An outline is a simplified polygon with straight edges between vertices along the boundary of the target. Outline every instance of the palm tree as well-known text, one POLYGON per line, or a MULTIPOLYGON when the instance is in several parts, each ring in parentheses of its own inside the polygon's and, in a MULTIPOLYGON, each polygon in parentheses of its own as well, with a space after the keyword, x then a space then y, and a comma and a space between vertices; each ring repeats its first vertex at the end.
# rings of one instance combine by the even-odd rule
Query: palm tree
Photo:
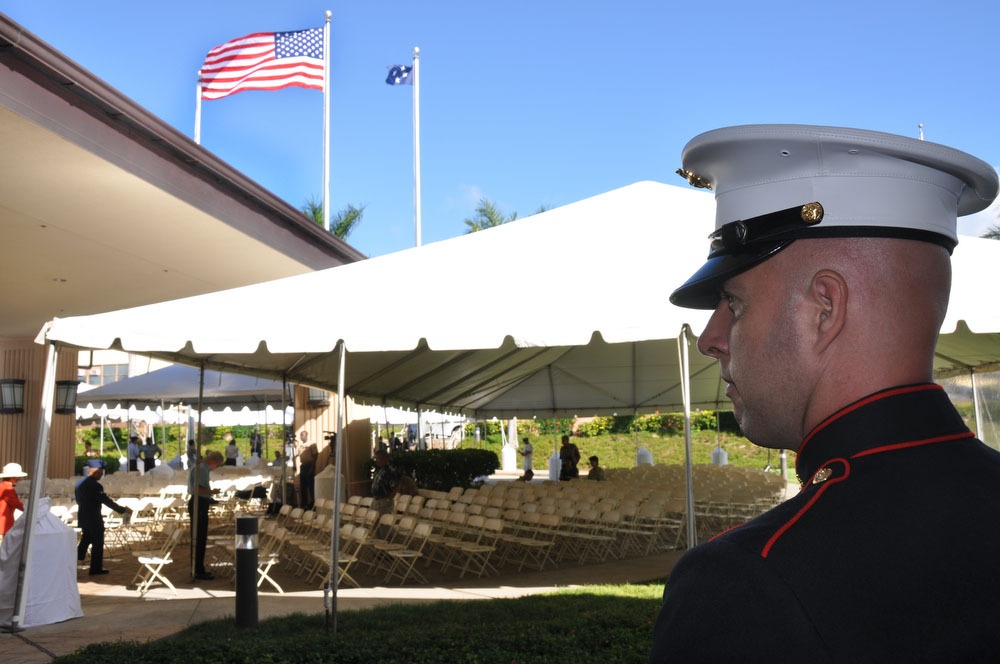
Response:
MULTIPOLYGON (((517 212, 512 213, 509 217, 505 218, 503 212, 491 201, 483 196, 475 212, 473 219, 466 218, 463 222, 467 225, 466 234, 498 226, 516 220, 518 216, 517 212)), ((540 206, 536 213, 540 213, 547 210, 547 206, 540 206)))
POLYGON ((986 232, 981 235, 982 238, 997 240, 1000 240, 1000 224, 993 224, 988 228, 986 232))
MULTIPOLYGON (((349 203, 346 208, 331 216, 330 223, 331 232, 339 238, 346 239, 361 221, 363 216, 364 206, 359 208, 349 203)), ((323 225, 323 203, 311 198, 301 210, 305 215, 321 226, 323 225)))

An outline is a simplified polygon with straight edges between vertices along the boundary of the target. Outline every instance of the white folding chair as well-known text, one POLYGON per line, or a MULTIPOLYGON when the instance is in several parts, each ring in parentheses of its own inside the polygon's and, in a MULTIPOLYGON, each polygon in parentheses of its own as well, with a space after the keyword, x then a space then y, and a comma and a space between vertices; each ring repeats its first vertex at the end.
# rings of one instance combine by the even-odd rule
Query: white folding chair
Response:
POLYGON ((398 550, 391 550, 386 553, 394 560, 385 578, 387 583, 392 577, 399 577, 401 586, 413 575, 421 584, 426 584, 427 580, 415 567, 416 561, 423 556, 424 548, 432 531, 431 523, 421 522, 416 525, 410 544, 410 548, 398 550))
POLYGON ((177 596, 176 589, 170 581, 162 572, 163 568, 173 562, 171 555, 174 548, 180 540, 184 530, 175 526, 161 549, 156 552, 133 552, 142 567, 141 567, 131 582, 137 583, 137 590, 141 598, 150 590, 153 583, 158 580, 171 590, 177 596))
POLYGON ((287 540, 287 532, 285 528, 274 528, 274 532, 263 541, 264 546, 260 547, 258 551, 258 578, 257 587, 259 588, 266 579, 280 594, 284 594, 283 588, 269 575, 270 569, 280 561, 282 550, 287 540))

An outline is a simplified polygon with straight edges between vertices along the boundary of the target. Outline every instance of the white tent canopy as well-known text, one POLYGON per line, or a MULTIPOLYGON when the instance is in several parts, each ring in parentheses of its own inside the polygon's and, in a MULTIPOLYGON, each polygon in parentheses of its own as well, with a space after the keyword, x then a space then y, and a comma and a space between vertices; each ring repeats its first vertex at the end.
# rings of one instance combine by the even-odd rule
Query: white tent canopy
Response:
MULTIPOLYGON (((354 398, 380 404, 457 411, 480 417, 579 415, 643 412, 681 407, 676 338, 685 322, 699 330, 708 313, 677 308, 667 302, 668 293, 703 261, 714 207, 712 196, 686 188, 643 182, 488 230, 354 264, 257 285, 121 311, 51 321, 38 340, 83 348, 115 348, 217 370, 244 372, 337 390, 338 355, 333 350, 341 339, 347 348, 345 392, 354 398), (400 325, 373 324, 368 312, 373 295, 394 297, 409 292, 465 304, 465 317, 415 314, 400 325), (309 325, 290 325, 283 317, 269 317, 250 327, 220 326, 211 321, 238 319, 261 301, 273 301, 280 295, 289 311, 308 312, 309 325), (333 302, 316 307, 317 293, 329 294, 333 302)), ((722 395, 711 361, 694 354, 693 404, 713 407, 722 395)))
POLYGON ((187 408, 170 407, 128 406, 101 404, 97 405, 88 403, 84 406, 78 406, 76 412, 77 420, 86 420, 104 418, 108 420, 142 422, 149 424, 182 424, 188 422, 192 416, 203 425, 208 427, 227 426, 253 426, 257 425, 289 423, 293 421, 294 411, 293 406, 287 406, 283 417, 281 409, 269 405, 259 410, 252 410, 247 407, 236 409, 226 407, 219 409, 210 408, 199 412, 192 412, 187 408))
MULTIPOLYGON (((181 403, 198 405, 200 390, 203 404, 219 409, 249 406, 280 405, 282 401, 282 382, 248 375, 208 371, 204 372, 203 385, 199 370, 191 366, 172 365, 82 392, 78 398, 78 406, 98 407, 102 404, 119 404, 157 406, 163 403, 172 404, 181 403)), ((291 400, 289 392, 285 397, 286 403, 291 400)))
POLYGON ((188 411, 173 407, 177 404, 198 407, 200 391, 202 408, 200 419, 205 426, 253 425, 291 421, 293 414, 290 391, 284 396, 285 420, 281 414, 282 396, 282 382, 243 374, 204 371, 203 382, 199 369, 184 365, 173 365, 81 392, 77 401, 77 419, 97 417, 120 420, 140 420, 150 423, 178 423, 188 421, 188 411))
MULTIPOLYGON (((667 303, 668 293, 704 261, 715 206, 711 194, 652 182, 643 182, 488 230, 357 263, 256 285, 109 313, 53 320, 38 339, 79 348, 116 348, 211 369, 249 373, 337 390, 337 341, 344 340, 347 351, 345 389, 353 398, 379 404, 463 412, 477 417, 541 417, 643 412, 681 407, 675 337, 686 322, 698 333, 707 320, 707 312, 681 309, 667 303), (465 304, 463 317, 416 313, 401 324, 374 324, 367 312, 373 297, 397 296, 410 292, 465 304), (281 299, 289 311, 308 312, 309 325, 290 325, 282 316, 266 317, 253 326, 221 326, 212 321, 238 319, 261 302, 281 299), (331 294, 335 304, 316 307, 317 293, 331 294)), ((994 368, 1000 360, 1000 308, 983 306, 983 286, 1000 257, 1000 243, 963 237, 954 255, 953 301, 942 331, 935 368, 940 376, 994 368)), ((692 352, 691 406, 710 408, 727 405, 714 361, 692 352)))

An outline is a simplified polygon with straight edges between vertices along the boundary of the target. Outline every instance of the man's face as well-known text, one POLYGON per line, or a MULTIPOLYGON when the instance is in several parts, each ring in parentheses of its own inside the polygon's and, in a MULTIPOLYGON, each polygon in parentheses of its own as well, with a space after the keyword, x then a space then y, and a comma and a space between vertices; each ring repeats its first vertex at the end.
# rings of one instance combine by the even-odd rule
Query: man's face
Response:
POLYGON ((308 434, 306 431, 302 431, 301 433, 300 431, 300 439, 302 443, 306 443, 308 438, 308 434))
POLYGON ((799 300, 796 287, 780 272, 780 255, 729 280, 723 286, 719 302, 698 342, 698 348, 704 354, 720 360, 721 375, 727 384, 726 394, 732 402, 735 416, 744 434, 757 445, 774 448, 797 449, 801 442, 803 405, 806 397, 801 390, 804 352, 796 309, 799 300))

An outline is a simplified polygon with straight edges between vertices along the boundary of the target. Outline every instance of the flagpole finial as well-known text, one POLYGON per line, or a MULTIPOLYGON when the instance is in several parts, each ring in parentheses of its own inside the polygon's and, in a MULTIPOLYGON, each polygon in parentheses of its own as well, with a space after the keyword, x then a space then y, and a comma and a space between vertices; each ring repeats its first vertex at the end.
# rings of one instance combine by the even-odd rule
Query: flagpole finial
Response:
POLYGON ((325 12, 325 16, 327 20, 331 19, 332 15, 332 11, 330 10, 326 10, 325 12))
POLYGON ((418 56, 420 51, 419 47, 415 46, 413 49, 413 52, 414 56, 418 56))

